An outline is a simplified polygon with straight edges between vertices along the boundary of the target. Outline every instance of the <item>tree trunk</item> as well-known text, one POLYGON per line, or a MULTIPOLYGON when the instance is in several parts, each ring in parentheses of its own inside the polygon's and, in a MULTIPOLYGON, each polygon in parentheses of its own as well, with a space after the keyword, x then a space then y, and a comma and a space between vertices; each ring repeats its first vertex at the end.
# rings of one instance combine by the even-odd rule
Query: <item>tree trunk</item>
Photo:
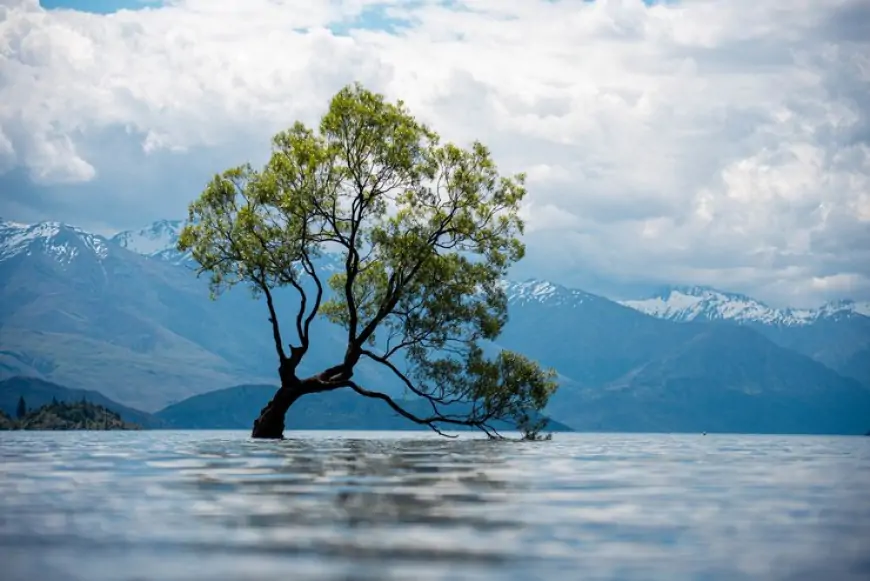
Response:
POLYGON ((294 377, 282 382, 282 386, 278 390, 271 401, 262 409, 259 416, 254 422, 252 433, 252 438, 273 439, 282 439, 285 426, 285 415, 294 402, 303 394, 301 381, 294 377))

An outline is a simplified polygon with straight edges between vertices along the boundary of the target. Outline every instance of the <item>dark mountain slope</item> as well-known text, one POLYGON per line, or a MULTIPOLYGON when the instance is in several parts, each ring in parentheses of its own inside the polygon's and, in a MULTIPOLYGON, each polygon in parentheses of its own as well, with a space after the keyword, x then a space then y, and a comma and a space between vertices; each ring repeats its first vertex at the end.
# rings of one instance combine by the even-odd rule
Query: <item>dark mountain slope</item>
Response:
POLYGON ((594 388, 583 388, 559 393, 551 406, 551 415, 581 430, 630 431, 844 434, 862 434, 870 422, 870 392, 857 382, 843 377, 811 359, 778 346, 752 330, 744 327, 715 325, 696 335, 692 340, 674 347, 664 356, 634 369, 619 379, 594 388))
POLYGON ((870 318, 858 315, 822 319, 806 326, 771 326, 753 325, 753 327, 779 345, 812 358, 845 376, 855 379, 870 389, 870 318))
POLYGON ((35 409, 52 403, 53 399, 59 402, 75 403, 83 400, 101 406, 118 414, 125 421, 145 427, 153 427, 160 424, 152 415, 120 404, 108 398, 101 393, 93 390, 72 389, 36 378, 26 377, 16 377, 0 381, 0 409, 10 416, 14 416, 19 398, 23 396, 29 409, 35 409))
MULTIPOLYGON (((328 393, 305 396, 292 406, 286 417, 286 427, 291 430, 312 430, 323 429, 346 430, 425 430, 429 428, 417 424, 397 414, 384 402, 360 396, 350 390, 338 390, 328 393)), ((159 411, 154 415, 168 427, 191 429, 249 429, 252 421, 275 392, 276 385, 241 385, 195 396, 159 411)), ((402 404, 405 409, 421 416, 431 415, 431 408, 427 402, 420 400, 403 400, 402 404)), ((569 428, 556 422, 551 422, 548 431, 562 431, 569 428)))

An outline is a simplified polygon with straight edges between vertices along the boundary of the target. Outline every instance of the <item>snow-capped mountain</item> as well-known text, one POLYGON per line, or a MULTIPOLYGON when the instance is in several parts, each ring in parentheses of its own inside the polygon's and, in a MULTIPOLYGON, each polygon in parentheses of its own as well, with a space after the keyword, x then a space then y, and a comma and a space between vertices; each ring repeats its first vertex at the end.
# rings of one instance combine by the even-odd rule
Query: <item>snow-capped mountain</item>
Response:
POLYGON ((179 235, 184 223, 180 220, 161 220, 141 229, 120 232, 111 238, 113 242, 135 253, 176 263, 186 260, 189 255, 180 253, 176 247, 179 235))
MULTIPOLYGON (((133 252, 150 258, 163 260, 177 265, 188 263, 192 260, 190 251, 181 253, 177 248, 178 239, 185 224, 183 220, 161 220, 150 225, 137 230, 131 230, 119 232, 112 237, 111 241, 133 252)), ((328 273, 334 272, 344 260, 336 255, 324 252, 316 261, 321 272, 328 273)))
POLYGON ((619 301, 624 305, 655 317, 679 322, 694 321, 732 321, 738 323, 755 323, 778 326, 804 326, 822 319, 832 319, 848 317, 857 315, 870 316, 870 304, 845 300, 826 304, 816 309, 781 309, 768 306, 762 302, 745 295, 720 291, 709 287, 696 286, 692 287, 671 287, 648 299, 619 301))
POLYGON ((861 315, 865 317, 870 317, 870 302, 860 302, 849 300, 840 300, 827 303, 816 311, 821 317, 828 318, 852 314, 861 315))
MULTIPOLYGON (((112 237, 111 241, 129 250, 145 256, 169 261, 175 263, 185 262, 190 259, 189 253, 182 255, 176 248, 179 235, 184 223, 180 220, 161 220, 149 226, 136 230, 123 231, 112 237)), ((570 289, 544 280, 530 279, 522 282, 504 281, 503 286, 511 304, 523 304, 534 302, 555 305, 570 305, 577 306, 587 300, 601 298, 577 289, 570 289)), ((336 254, 325 252, 316 259, 319 271, 327 275, 343 268, 344 258, 336 254)))
POLYGON ((508 298, 508 303, 512 305, 524 305, 534 303, 552 305, 576 307, 587 302, 602 299, 579 289, 572 289, 547 281, 536 279, 529 279, 521 282, 511 281, 503 281, 502 286, 508 298))
POLYGON ((82 229, 56 222, 43 222, 31 225, 0 220, 0 262, 4 262, 20 255, 29 255, 40 253, 51 257, 61 264, 69 264, 79 256, 86 254, 92 256, 98 261, 104 260, 109 252, 109 243, 104 237, 87 232, 82 229))
MULTIPOLYGON (((648 299, 617 301, 622 305, 655 317, 678 322, 693 321, 728 321, 790 327, 805 326, 820 320, 842 319, 857 316, 870 317, 870 303, 844 300, 829 303, 816 309, 775 308, 742 294, 726 292, 703 286, 668 288, 648 299)), ((108 239, 59 222, 44 222, 30 225, 0 220, 0 262, 22 253, 43 252, 66 264, 83 252, 92 253, 99 261, 105 258, 111 246, 116 245, 138 254, 175 264, 182 264, 190 260, 189 253, 180 253, 176 247, 180 232, 184 224, 183 220, 162 220, 137 230, 122 231, 108 239)), ((530 279, 523 281, 504 281, 503 286, 511 305, 541 304, 577 307, 582 304, 605 299, 578 289, 573 289, 540 279, 530 279)), ((318 260, 323 271, 333 271, 340 267, 340 259, 326 252, 318 260)))

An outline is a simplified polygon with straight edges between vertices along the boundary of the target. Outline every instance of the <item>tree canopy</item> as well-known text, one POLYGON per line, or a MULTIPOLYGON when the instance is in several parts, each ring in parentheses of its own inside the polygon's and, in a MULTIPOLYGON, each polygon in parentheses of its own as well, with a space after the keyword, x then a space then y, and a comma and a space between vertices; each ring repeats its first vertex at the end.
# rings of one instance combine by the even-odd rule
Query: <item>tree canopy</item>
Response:
POLYGON ((285 410, 296 396, 348 387, 363 396, 381 399, 407 418, 437 430, 445 426, 474 426, 495 437, 498 420, 510 421, 532 437, 542 428, 540 412, 556 388, 552 373, 519 354, 506 351, 487 357, 483 346, 497 338, 507 320, 507 301, 502 284, 508 268, 524 254, 519 206, 526 193, 523 175, 501 176, 488 149, 477 141, 466 149, 442 141, 434 131, 414 118, 401 101, 393 103, 355 83, 336 93, 316 131, 299 122, 273 137, 271 159, 259 170, 246 163, 215 176, 189 210, 189 219, 180 236, 179 249, 190 252, 201 273, 208 273, 214 297, 233 285, 246 284, 265 298, 284 392, 285 410), (319 315, 342 327, 347 344, 332 366, 306 379, 295 375, 312 342, 312 323, 319 315), (423 418, 409 413, 390 396, 354 381, 354 369, 363 358, 382 365, 412 393, 431 402, 432 414, 423 418), (286 327, 278 319, 273 290, 290 286, 298 296, 296 314, 286 327), (340 256, 343 267, 326 278, 317 265, 324 252, 340 256))

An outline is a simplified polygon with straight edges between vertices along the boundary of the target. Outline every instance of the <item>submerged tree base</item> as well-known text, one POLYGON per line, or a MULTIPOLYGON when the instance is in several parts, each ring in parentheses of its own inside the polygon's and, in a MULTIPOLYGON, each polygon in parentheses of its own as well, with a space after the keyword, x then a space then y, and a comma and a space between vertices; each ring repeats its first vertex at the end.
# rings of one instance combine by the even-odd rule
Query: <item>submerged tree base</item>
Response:
POLYGON ((283 439, 286 413, 294 402, 299 398, 300 394, 299 390, 292 387, 282 386, 276 393, 272 400, 262 409, 259 416, 254 422, 252 430, 252 438, 259 439, 283 439))
POLYGON ((251 437, 257 439, 283 439, 283 433, 285 426, 283 417, 279 418, 277 414, 270 411, 265 407, 260 416, 255 420, 252 431, 251 437))

